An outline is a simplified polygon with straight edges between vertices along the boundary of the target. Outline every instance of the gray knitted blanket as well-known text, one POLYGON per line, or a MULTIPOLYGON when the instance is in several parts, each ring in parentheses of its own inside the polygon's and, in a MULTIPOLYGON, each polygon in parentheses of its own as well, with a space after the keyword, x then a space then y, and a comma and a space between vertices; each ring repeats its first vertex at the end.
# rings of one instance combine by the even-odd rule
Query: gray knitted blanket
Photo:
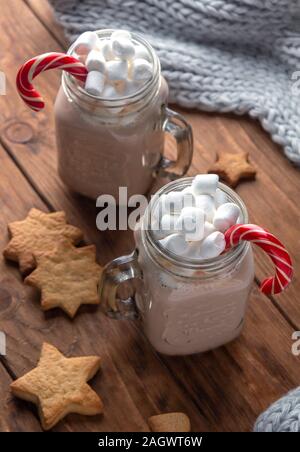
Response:
POLYGON ((300 386, 297 389, 293 390, 273 404, 263 413, 260 416, 256 422, 254 429, 255 432, 300 432, 300 386))
POLYGON ((259 120, 275 142, 281 145, 286 156, 300 166, 300 81, 300 42, 300 0, 50 0, 56 11, 58 19, 64 26, 69 37, 74 40, 82 31, 105 28, 122 28, 143 33, 149 40, 157 51, 161 61, 163 72, 170 86, 171 101, 184 106, 208 111, 231 112, 238 114, 247 114, 259 120))

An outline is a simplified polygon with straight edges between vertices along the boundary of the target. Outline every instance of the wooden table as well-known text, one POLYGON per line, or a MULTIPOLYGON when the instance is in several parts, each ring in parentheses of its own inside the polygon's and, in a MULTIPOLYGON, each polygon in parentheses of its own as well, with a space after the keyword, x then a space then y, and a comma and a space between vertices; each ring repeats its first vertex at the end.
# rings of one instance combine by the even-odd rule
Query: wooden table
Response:
MULTIPOLYGON (((65 355, 99 354, 103 361, 102 372, 92 380, 92 387, 102 396, 105 406, 105 415, 88 418, 72 414, 53 429, 57 431, 148 431, 146 419, 153 414, 177 410, 186 412, 190 417, 194 431, 250 431, 258 415, 272 402, 300 383, 300 358, 291 353, 293 331, 300 330, 299 280, 300 262, 299 208, 299 171, 293 167, 258 124, 247 118, 183 111, 193 127, 195 138, 195 154, 190 174, 206 171, 215 158, 217 152, 248 150, 258 171, 256 181, 241 184, 237 190, 248 206, 251 221, 267 227, 280 237, 292 253, 296 271, 293 285, 283 294, 275 298, 262 295, 258 289, 260 281, 271 272, 271 264, 264 256, 256 251, 256 279, 243 332, 239 339, 226 346, 202 355, 172 358, 158 355, 151 347, 134 322, 108 320, 98 309, 85 307, 73 322, 59 311, 43 313, 39 306, 38 295, 35 290, 24 285, 17 267, 5 262, 1 252, 0 328, 7 336, 7 356, 0 361, 0 431, 41 431, 35 408, 12 397, 9 390, 9 382, 33 368, 37 361, 43 340, 58 346, 65 355)), ((133 244, 131 232, 99 232, 95 225, 96 208, 93 202, 70 193, 57 176, 52 105, 59 85, 59 73, 51 71, 39 78, 38 85, 46 100, 47 108, 37 115, 29 110, 18 97, 14 81, 18 67, 28 58, 40 53, 64 49, 66 42, 45 0, 0 0, 0 22, 1 26, 0 69, 7 75, 7 96, 0 97, 0 162, 1 250, 8 243, 7 223, 24 218, 32 206, 46 211, 63 210, 67 212, 69 222, 82 228, 87 242, 97 244, 99 263, 104 264, 109 260, 132 250, 133 244)))

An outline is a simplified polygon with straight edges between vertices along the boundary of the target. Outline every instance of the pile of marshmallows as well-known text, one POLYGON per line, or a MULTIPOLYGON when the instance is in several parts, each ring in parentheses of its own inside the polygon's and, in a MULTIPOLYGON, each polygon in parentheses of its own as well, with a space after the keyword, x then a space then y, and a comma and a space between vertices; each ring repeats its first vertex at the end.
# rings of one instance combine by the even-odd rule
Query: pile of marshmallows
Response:
POLYGON ((74 50, 79 60, 86 65, 88 72, 85 89, 89 94, 100 97, 112 99, 127 96, 133 94, 139 90, 141 86, 151 78, 153 73, 153 66, 149 52, 143 45, 134 43, 131 36, 130 32, 123 30, 113 31, 109 39, 100 39, 96 32, 86 32, 81 35, 74 44, 74 50))
POLYGON ((173 191, 163 195, 159 199, 154 211, 152 227, 155 237, 162 247, 173 253, 190 259, 201 260, 214 258, 220 255, 225 249, 225 245, 224 232, 233 225, 237 223, 241 214, 239 206, 228 201, 226 194, 218 188, 219 177, 213 173, 206 175, 197 175, 193 180, 192 185, 180 191, 173 191))

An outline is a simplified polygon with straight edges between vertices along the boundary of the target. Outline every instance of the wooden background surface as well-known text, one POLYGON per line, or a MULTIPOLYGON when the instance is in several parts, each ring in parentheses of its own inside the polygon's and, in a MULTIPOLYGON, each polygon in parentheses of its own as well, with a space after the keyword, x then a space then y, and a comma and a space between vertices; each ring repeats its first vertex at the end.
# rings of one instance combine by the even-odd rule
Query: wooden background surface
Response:
MULTIPOLYGON (((71 322, 60 310, 44 314, 40 309, 36 291, 23 285, 18 269, 0 259, 0 329, 7 334, 7 356, 0 361, 0 431, 41 431, 35 408, 12 397, 9 391, 9 383, 35 366, 43 341, 47 340, 68 355, 100 354, 103 364, 102 372, 92 380, 92 386, 102 396, 105 406, 105 415, 88 418, 71 414, 53 430, 62 431, 147 431, 146 418, 157 413, 178 410, 186 412, 190 417, 194 431, 251 431, 257 416, 272 402, 289 390, 300 384, 300 357, 293 356, 291 352, 293 330, 300 330, 299 280, 300 260, 299 209, 299 170, 293 168, 259 125, 246 118, 183 111, 193 127, 195 138, 195 154, 190 174, 206 171, 215 158, 216 152, 248 150, 258 171, 256 182, 242 183, 237 190, 248 206, 251 221, 266 227, 278 235, 292 253, 296 274, 293 284, 285 293, 275 298, 263 296, 258 290, 259 283, 271 271, 271 263, 256 251, 256 282, 249 307, 245 328, 240 338, 231 344, 206 354, 181 358, 168 358, 155 353, 135 323, 108 320, 96 309, 88 307, 81 309, 75 320, 71 322)), ((109 260, 130 251, 133 246, 132 234, 128 232, 99 233, 95 226, 96 209, 93 202, 72 194, 63 186, 56 173, 56 152, 54 143, 53 104, 59 84, 60 74, 52 71, 39 78, 38 85, 46 100, 47 108, 38 115, 28 110, 17 95, 14 81, 18 67, 28 58, 47 51, 59 51, 67 45, 62 33, 56 24, 46 0, 0 0, 0 27, 2 31, 0 41, 0 69, 7 75, 7 96, 0 97, 0 245, 2 250, 8 241, 7 223, 24 218, 32 206, 46 211, 63 210, 67 212, 69 222, 84 229, 86 242, 97 244, 99 263, 104 264, 109 260)))

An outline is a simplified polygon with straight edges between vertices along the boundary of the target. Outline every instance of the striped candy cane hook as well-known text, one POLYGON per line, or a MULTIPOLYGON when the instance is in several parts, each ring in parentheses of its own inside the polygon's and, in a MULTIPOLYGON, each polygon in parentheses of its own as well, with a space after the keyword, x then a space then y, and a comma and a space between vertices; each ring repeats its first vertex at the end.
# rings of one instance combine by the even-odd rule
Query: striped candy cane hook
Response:
POLYGON ((242 241, 248 241, 255 244, 265 251, 274 263, 276 270, 275 276, 267 278, 263 281, 260 288, 263 293, 268 294, 277 294, 283 291, 288 286, 291 281, 293 273, 293 268, 291 258, 285 247, 275 236, 259 226, 251 224, 244 224, 240 225, 234 225, 225 232, 226 250, 237 245, 242 241))
POLYGON ((39 111, 43 109, 45 105, 43 100, 40 94, 34 87, 32 83, 35 77, 41 73, 53 69, 58 69, 63 70, 69 73, 79 80, 85 82, 87 75, 87 69, 81 62, 72 56, 61 53, 50 52, 50 53, 43 54, 29 60, 19 70, 16 81, 18 91, 21 97, 28 106, 35 111, 39 111))

